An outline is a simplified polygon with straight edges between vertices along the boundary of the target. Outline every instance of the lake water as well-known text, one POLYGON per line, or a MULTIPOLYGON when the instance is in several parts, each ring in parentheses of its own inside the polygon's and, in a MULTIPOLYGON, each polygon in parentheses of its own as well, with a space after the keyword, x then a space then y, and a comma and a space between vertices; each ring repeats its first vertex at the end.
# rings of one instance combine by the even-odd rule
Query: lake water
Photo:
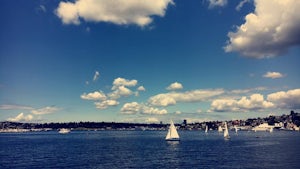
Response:
POLYGON ((242 131, 237 134, 230 132, 231 140, 224 140, 222 135, 215 131, 212 131, 205 135, 203 131, 178 131, 181 138, 181 142, 166 142, 164 139, 167 131, 74 131, 65 135, 53 131, 49 132, 13 133, 0 133, 0 169, 13 168, 88 168, 99 168, 103 169, 108 168, 189 168, 262 168, 300 168, 300 132, 274 131, 273 133, 263 132, 252 132, 242 131))

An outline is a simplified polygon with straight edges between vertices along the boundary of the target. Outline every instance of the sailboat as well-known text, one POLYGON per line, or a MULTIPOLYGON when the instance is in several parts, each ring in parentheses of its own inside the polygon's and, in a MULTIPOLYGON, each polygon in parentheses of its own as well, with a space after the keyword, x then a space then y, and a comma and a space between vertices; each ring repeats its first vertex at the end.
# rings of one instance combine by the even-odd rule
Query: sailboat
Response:
POLYGON ((205 133, 208 133, 208 126, 206 125, 205 133))
POLYGON ((168 128, 168 132, 165 139, 167 141, 180 141, 180 139, 178 133, 174 124, 172 120, 171 119, 169 130, 168 128))
POLYGON ((221 126, 218 127, 218 132, 223 132, 223 130, 221 126))
POLYGON ((236 135, 238 133, 238 129, 237 126, 234 126, 235 130, 236 135))
POLYGON ((225 126, 224 135, 224 139, 229 140, 227 139, 231 139, 230 138, 228 130, 227 123, 225 121, 225 126))

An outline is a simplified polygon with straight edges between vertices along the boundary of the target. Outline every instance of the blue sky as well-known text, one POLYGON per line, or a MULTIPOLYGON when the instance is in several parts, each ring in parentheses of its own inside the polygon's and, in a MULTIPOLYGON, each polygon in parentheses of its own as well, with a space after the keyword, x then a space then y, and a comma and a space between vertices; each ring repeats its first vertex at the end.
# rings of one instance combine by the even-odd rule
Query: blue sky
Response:
POLYGON ((221 0, 191 0, 187 1, 171 0, 146 0, 142 2, 138 0, 118 0, 112 1, 98 0, 56 1, 50 0, 20 1, 16 2, 5 0, 0 2, 1 19, 0 40, 0 121, 48 122, 89 121, 143 122, 167 122, 172 119, 180 123, 184 118, 191 122, 234 119, 244 119, 250 117, 264 117, 270 114, 278 115, 300 109, 300 80, 299 71, 300 18, 296 12, 300 4, 297 0, 286 1, 252 0, 231 1, 221 0))

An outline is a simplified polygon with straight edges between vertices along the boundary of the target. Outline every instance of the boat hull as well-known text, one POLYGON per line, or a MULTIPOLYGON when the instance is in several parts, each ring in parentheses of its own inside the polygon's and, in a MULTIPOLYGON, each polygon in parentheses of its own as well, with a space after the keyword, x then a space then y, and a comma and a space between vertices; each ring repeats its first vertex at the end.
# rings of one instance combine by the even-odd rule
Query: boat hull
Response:
POLYGON ((166 139, 166 141, 180 141, 180 139, 178 138, 170 138, 166 139))

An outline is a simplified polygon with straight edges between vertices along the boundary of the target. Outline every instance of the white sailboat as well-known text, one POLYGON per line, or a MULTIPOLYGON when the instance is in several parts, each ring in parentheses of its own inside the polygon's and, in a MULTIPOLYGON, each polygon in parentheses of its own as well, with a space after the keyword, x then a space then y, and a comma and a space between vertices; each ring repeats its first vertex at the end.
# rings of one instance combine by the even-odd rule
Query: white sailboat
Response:
POLYGON ((223 130, 221 126, 218 127, 218 132, 223 132, 223 130))
POLYGON ((237 126, 234 126, 235 131, 236 135, 238 133, 238 129, 237 126))
POLYGON ((165 139, 167 141, 179 141, 180 139, 178 133, 174 124, 172 120, 171 120, 169 129, 165 139))
POLYGON ((224 139, 230 139, 229 133, 228 130, 227 123, 225 121, 225 126, 224 135, 224 139))
POLYGON ((206 125, 205 133, 208 133, 208 126, 206 125))

